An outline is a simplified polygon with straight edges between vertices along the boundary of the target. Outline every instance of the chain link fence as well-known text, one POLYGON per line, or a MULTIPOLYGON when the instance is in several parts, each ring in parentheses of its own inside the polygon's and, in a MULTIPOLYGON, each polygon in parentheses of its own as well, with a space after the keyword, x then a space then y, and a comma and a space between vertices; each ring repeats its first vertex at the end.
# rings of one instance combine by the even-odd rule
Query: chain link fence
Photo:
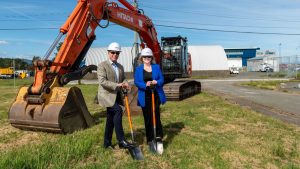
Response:
POLYGON ((265 72, 268 76, 279 77, 293 78, 300 79, 300 55, 297 55, 293 56, 289 56, 277 57, 271 56, 265 57, 261 57, 250 59, 247 62, 247 71, 252 72, 265 72))

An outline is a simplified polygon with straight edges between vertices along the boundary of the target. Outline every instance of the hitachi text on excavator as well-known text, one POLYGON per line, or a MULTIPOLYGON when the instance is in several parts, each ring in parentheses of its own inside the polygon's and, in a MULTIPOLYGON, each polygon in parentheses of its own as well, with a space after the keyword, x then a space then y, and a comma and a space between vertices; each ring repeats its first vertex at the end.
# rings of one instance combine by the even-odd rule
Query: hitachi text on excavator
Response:
POLYGON ((105 0, 78 0, 78 4, 61 28, 57 37, 43 58, 34 62, 35 74, 34 81, 32 85, 28 87, 21 87, 14 102, 9 109, 9 120, 12 126, 22 129, 37 130, 52 132, 66 133, 70 133, 76 130, 83 129, 93 125, 94 121, 88 110, 81 92, 79 88, 75 86, 71 87, 63 87, 69 82, 73 80, 78 80, 88 73, 97 68, 95 65, 80 67, 80 64, 95 38, 95 30, 98 26, 103 28, 107 27, 109 22, 113 22, 117 24, 137 32, 140 38, 140 44, 141 48, 148 47, 152 49, 156 63, 160 65, 167 83, 164 88, 169 100, 180 100, 200 92, 201 86, 199 82, 191 80, 174 80, 177 78, 186 78, 191 76, 191 57, 187 50, 187 39, 180 36, 162 38, 162 45, 158 42, 156 30, 150 18, 144 15, 143 11, 133 6, 125 0, 117 0, 125 7, 120 7, 118 3, 105 0), (65 37, 60 49, 54 60, 50 62, 49 57, 64 35, 65 37), (101 20, 107 20, 107 25, 103 26, 99 24, 101 20))

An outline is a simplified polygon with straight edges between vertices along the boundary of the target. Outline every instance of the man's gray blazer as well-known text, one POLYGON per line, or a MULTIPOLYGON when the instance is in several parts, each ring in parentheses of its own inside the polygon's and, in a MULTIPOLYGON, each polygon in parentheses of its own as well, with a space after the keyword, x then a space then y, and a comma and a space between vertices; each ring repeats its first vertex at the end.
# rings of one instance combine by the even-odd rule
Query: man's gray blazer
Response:
POLYGON ((117 85, 118 83, 125 82, 126 80, 124 72, 124 69, 122 65, 118 63, 115 64, 117 65, 119 72, 119 81, 115 83, 116 75, 114 69, 109 60, 107 60, 102 62, 98 65, 97 72, 99 84, 98 91, 98 99, 99 105, 103 106, 104 107, 112 107, 114 104, 116 100, 118 90, 117 85))

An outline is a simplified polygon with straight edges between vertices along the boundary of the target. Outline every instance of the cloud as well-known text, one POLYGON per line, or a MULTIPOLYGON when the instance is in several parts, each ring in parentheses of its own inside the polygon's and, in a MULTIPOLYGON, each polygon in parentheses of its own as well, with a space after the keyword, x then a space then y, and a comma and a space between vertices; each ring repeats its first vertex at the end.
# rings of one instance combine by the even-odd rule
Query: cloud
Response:
POLYGON ((4 40, 0 40, 0 45, 4 45, 9 43, 8 42, 4 40))

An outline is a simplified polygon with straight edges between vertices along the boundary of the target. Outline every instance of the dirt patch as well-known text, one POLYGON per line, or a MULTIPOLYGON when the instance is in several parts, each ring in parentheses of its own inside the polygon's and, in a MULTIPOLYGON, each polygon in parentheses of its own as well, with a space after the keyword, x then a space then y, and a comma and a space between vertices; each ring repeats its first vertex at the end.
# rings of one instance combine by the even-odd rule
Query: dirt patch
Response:
POLYGON ((259 168, 260 165, 261 167, 261 161, 257 159, 250 157, 243 156, 243 155, 237 152, 231 151, 233 152, 226 152, 222 153, 223 158, 224 158, 231 162, 231 166, 234 168, 244 168, 248 165, 251 165, 251 168, 259 168))
POLYGON ((9 150, 23 146, 29 143, 31 144, 35 144, 39 142, 41 137, 39 133, 27 131, 21 131, 9 125, 6 125, 0 128, 0 140, 1 138, 0 147, 0 152, 2 152, 9 151, 9 150))

